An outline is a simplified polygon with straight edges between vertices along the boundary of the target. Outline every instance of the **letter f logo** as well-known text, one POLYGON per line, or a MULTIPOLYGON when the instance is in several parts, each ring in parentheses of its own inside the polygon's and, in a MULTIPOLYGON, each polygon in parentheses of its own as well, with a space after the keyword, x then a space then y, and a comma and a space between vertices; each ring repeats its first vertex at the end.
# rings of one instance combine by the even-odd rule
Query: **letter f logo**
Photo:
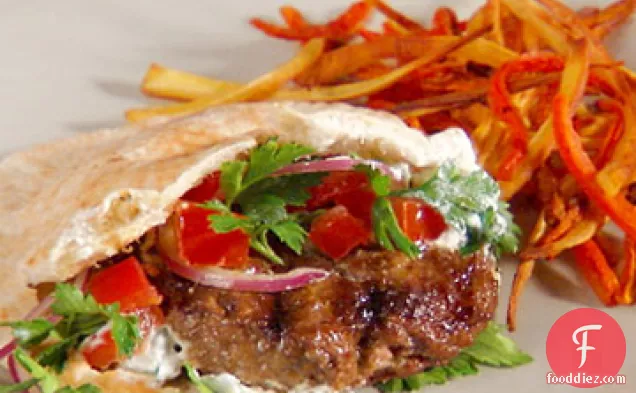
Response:
POLYGON ((581 352, 581 362, 578 368, 580 369, 586 362, 586 356, 588 350, 594 350, 597 348, 587 345, 588 341, 588 331, 593 330, 601 330, 602 325, 585 325, 577 329, 573 332, 572 339, 575 344, 580 345, 576 350, 581 352), (582 333, 582 339, 580 343, 577 337, 579 333, 582 333))

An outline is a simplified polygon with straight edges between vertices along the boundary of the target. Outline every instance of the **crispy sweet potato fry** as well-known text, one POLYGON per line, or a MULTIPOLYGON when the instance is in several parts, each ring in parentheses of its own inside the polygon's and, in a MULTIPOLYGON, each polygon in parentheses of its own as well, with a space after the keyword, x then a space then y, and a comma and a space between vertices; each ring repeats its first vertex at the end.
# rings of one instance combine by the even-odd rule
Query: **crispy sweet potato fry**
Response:
POLYGON ((568 169, 591 200, 609 216, 613 219, 616 224, 625 231, 627 236, 636 239, 636 206, 632 205, 621 194, 614 196, 606 193, 596 180, 597 171, 592 161, 582 148, 579 137, 573 129, 571 121, 568 117, 568 109, 570 102, 566 96, 558 95, 554 102, 554 118, 555 136, 560 153, 568 169))
POLYGON ((598 146, 598 152, 595 158, 595 165, 599 168, 603 168, 608 162, 618 142, 622 137, 624 130, 624 123, 623 112, 620 104, 615 101, 603 100, 599 100, 597 103, 598 108, 613 113, 616 117, 613 123, 605 132, 605 136, 602 141, 598 146))
POLYGON ((271 95, 284 84, 296 76, 314 62, 322 53, 325 43, 324 39, 312 39, 301 49, 295 57, 272 72, 265 74, 237 90, 232 91, 223 96, 210 98, 201 98, 187 103, 156 107, 129 110, 126 115, 128 120, 134 122, 142 121, 150 117, 162 115, 166 116, 183 115, 200 111, 211 106, 225 103, 264 98, 271 95))
POLYGON ((553 259, 564 251, 572 248, 586 242, 594 236, 599 226, 595 220, 589 219, 583 219, 573 227, 560 239, 554 242, 540 246, 531 247, 523 251, 520 255, 522 259, 553 259))
POLYGON ((368 41, 373 41, 382 37, 382 33, 369 30, 365 29, 361 29, 359 32, 360 35, 365 41, 370 42, 368 41))
POLYGON ((627 238, 624 241, 624 264, 620 276, 620 289, 615 296, 615 301, 619 304, 627 305, 635 303, 634 293, 636 282, 636 245, 631 239, 627 238))
POLYGON ((636 0, 622 0, 611 4, 602 10, 596 9, 585 14, 578 13, 580 20, 594 32, 597 37, 601 38, 612 30, 626 21, 636 8, 636 0), (600 27, 600 31, 596 29, 600 27))
POLYGON ((539 55, 535 56, 525 56, 502 65, 493 77, 489 94, 489 102, 492 110, 498 117, 509 125, 512 139, 510 148, 504 155, 501 166, 496 173, 496 179, 501 180, 511 180, 513 173, 527 152, 528 136, 529 132, 522 118, 517 109, 512 103, 511 95, 507 86, 508 79, 511 74, 521 72, 550 72, 563 70, 563 60, 557 56, 551 55, 539 55))
POLYGON ((615 297, 620 288, 619 282, 614 272, 609 266, 605 257, 600 249, 594 240, 588 240, 588 241, 573 248, 577 268, 581 273, 592 288, 600 300, 607 306, 615 305, 615 297))
POLYGON ((280 11, 281 15, 288 27, 292 29, 301 29, 305 27, 307 23, 304 17, 300 11, 294 7, 290 6, 281 6, 280 11))
POLYGON ((526 285, 532 274, 536 261, 531 259, 526 259, 519 264, 515 273, 508 305, 507 316, 507 323, 509 331, 512 332, 516 331, 517 327, 517 315, 519 300, 524 290, 526 285))
POLYGON ((342 14, 335 19, 323 25, 304 24, 300 26, 292 27, 285 27, 276 25, 259 18, 254 18, 250 20, 251 24, 268 35, 277 38, 292 40, 306 41, 315 38, 323 38, 337 40, 344 40, 348 39, 356 33, 361 28, 363 23, 370 16, 371 6, 363 0, 352 5, 342 14))
POLYGON ((633 147, 636 146, 636 110, 635 106, 636 98, 636 94, 628 89, 622 105, 624 126, 622 136, 616 143, 615 148, 611 156, 611 160, 600 171, 597 179, 601 187, 610 195, 618 195, 623 188, 630 183, 636 180, 636 156, 633 151, 633 147))
MULTIPOLYGON (((461 41, 461 37, 442 36, 438 37, 420 36, 416 33, 405 37, 383 36, 367 42, 345 46, 327 53, 313 66, 296 79, 302 85, 312 86, 331 83, 360 69, 375 63, 380 59, 395 57, 405 60, 412 60, 436 52, 442 51, 449 45, 456 44, 461 41)), ((496 67, 516 57, 515 53, 483 38, 478 38, 459 48, 450 56, 463 61, 472 61, 496 67)))
POLYGON ((389 19, 382 24, 383 29, 385 36, 393 36, 397 37, 410 35, 411 32, 405 27, 401 25, 397 22, 393 20, 389 19))
POLYGON ((502 19, 501 0, 490 0, 489 5, 491 8, 491 14, 493 27, 492 34, 495 42, 504 47, 505 43, 503 34, 502 19))
POLYGON ((567 33, 553 24, 549 22, 552 18, 548 13, 533 1, 529 0, 501 0, 502 3, 517 17, 529 25, 541 38, 545 42, 556 52, 564 56, 568 54, 569 50, 569 46, 567 33))
POLYGON ((375 7, 383 14, 388 18, 396 22, 400 25, 409 30, 424 30, 424 27, 418 22, 391 7, 385 2, 381 0, 370 0, 370 3, 375 7))
POLYGON ((569 231, 581 218, 579 206, 575 206, 566 211, 566 212, 562 219, 557 226, 545 234, 543 238, 540 240, 540 244, 548 244, 552 243, 556 241, 565 235, 567 231, 569 231))
MULTIPOLYGON (((509 199, 531 178, 533 173, 548 157, 555 148, 554 138, 552 130, 552 117, 550 116, 529 142, 528 153, 519 164, 515 178, 509 181, 502 182, 501 186, 504 199, 509 199)), ((575 101, 579 100, 583 92, 588 73, 589 63, 588 47, 584 41, 579 41, 574 46, 574 50, 564 66, 563 76, 559 90, 561 94, 566 95, 571 100, 573 107, 575 101)))
MULTIPOLYGON (((485 98, 488 92, 488 88, 484 87, 468 91, 448 93, 412 101, 407 103, 400 104, 395 108, 394 112, 399 113, 403 113, 421 108, 434 107, 438 106, 442 104, 447 105, 459 104, 468 105, 485 98)), ((527 77, 512 82, 509 87, 510 92, 518 92, 546 83, 559 81, 560 73, 550 73, 550 74, 527 77)))
POLYGON ((437 35, 444 35, 449 36, 454 35, 458 33, 458 20, 457 16, 453 10, 447 7, 439 7, 434 14, 432 22, 432 28, 431 33, 437 35))
POLYGON ((236 82, 222 81, 204 77, 194 74, 162 66, 158 64, 152 64, 149 68, 142 82, 141 89, 143 93, 151 97, 164 98, 178 100, 191 100, 206 96, 222 95, 241 88, 242 84, 236 82))
POLYGON ((421 57, 406 64, 388 73, 377 78, 365 81, 339 85, 306 89, 291 90, 286 93, 285 98, 293 100, 326 101, 332 101, 345 100, 371 94, 388 87, 392 85, 407 75, 425 65, 438 61, 484 34, 488 28, 465 35, 457 40, 448 41, 439 49, 429 51, 421 57))

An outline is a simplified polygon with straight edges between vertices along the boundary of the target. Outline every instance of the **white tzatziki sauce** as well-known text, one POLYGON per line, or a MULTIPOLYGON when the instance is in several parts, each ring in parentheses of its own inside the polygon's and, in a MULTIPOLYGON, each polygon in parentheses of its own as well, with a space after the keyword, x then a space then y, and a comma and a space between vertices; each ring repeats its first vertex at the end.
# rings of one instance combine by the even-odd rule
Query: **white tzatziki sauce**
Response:
POLYGON ((171 379, 175 378, 181 374, 181 369, 185 361, 184 350, 182 344, 178 343, 174 336, 168 327, 164 326, 152 330, 140 351, 133 356, 122 363, 121 367, 127 370, 154 375, 159 384, 171 379))

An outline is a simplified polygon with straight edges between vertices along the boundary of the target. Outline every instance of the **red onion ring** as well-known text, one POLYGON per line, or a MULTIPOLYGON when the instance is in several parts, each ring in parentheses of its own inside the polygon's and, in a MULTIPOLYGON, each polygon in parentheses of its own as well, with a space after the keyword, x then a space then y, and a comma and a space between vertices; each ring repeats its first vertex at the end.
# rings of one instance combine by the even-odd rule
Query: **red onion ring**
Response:
POLYGON ((16 348, 17 346, 15 340, 13 340, 1 348, 0 349, 0 360, 1 360, 10 355, 11 355, 16 348))
POLYGON ((43 299, 39 304, 28 313, 26 315, 23 319, 28 320, 35 319, 43 315, 47 312, 54 301, 53 296, 49 295, 43 299))
POLYGON ((282 274, 253 274, 229 270, 216 267, 200 268, 194 268, 171 260, 166 258, 166 264, 171 271, 184 278, 202 285, 225 289, 248 292, 276 293, 295 289, 303 287, 323 279, 329 275, 327 271, 319 269, 309 268, 298 268, 282 274))
POLYGON ((8 370, 11 377, 14 383, 18 383, 22 382, 22 380, 19 374, 16 360, 14 355, 10 355, 8 359, 7 360, 8 370))
MULTIPOLYGON (((22 372, 22 368, 18 365, 14 355, 10 355, 7 361, 8 369, 10 376, 14 383, 18 384, 27 379, 28 377, 22 372)), ((26 389, 21 392, 24 393, 30 393, 31 391, 30 389, 26 389)), ((40 391, 39 389, 36 390, 40 391)))
MULTIPOLYGON (((26 320, 30 320, 35 319, 41 316, 47 312, 54 300, 54 298, 50 295, 41 301, 38 305, 28 312, 24 318, 26 320)), ((0 348, 0 361, 13 353, 17 346, 15 340, 13 340, 0 348)))
POLYGON ((357 165, 363 164, 368 165, 378 170, 385 175, 391 176, 395 181, 403 181, 403 174, 399 171, 384 163, 378 161, 372 160, 355 159, 347 156, 337 156, 324 159, 312 161, 304 161, 291 164, 275 172, 275 175, 280 175, 304 173, 343 171, 351 170, 357 165))

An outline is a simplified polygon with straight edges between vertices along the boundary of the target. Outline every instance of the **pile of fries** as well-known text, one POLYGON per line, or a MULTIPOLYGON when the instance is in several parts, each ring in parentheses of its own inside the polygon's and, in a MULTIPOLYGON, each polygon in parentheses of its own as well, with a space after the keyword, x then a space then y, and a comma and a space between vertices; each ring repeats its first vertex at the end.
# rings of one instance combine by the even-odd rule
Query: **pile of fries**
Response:
POLYGON ((636 0, 621 0, 603 9, 587 8, 575 12, 557 0, 490 0, 466 20, 460 20, 450 8, 437 8, 431 24, 427 26, 397 11, 381 0, 356 2, 337 18, 324 24, 312 24, 296 8, 281 7, 284 26, 253 18, 252 25, 272 37, 299 42, 302 46, 294 59, 246 84, 219 80, 152 64, 142 83, 145 95, 184 102, 130 110, 125 114, 130 122, 140 122, 155 116, 172 116, 193 113, 215 105, 245 101, 272 100, 341 101, 393 112, 411 126, 429 134, 456 125, 471 135, 481 163, 499 182, 505 199, 531 199, 539 216, 520 257, 509 306, 509 327, 514 330, 518 299, 538 260, 552 260, 567 250, 572 250, 578 268, 604 305, 635 304, 636 288, 636 118, 636 74, 610 56, 600 41, 626 21, 636 7, 636 0), (626 233, 622 255, 616 254, 602 229, 611 220, 626 233), (375 11, 387 17, 380 32, 368 29, 366 23, 375 11))

